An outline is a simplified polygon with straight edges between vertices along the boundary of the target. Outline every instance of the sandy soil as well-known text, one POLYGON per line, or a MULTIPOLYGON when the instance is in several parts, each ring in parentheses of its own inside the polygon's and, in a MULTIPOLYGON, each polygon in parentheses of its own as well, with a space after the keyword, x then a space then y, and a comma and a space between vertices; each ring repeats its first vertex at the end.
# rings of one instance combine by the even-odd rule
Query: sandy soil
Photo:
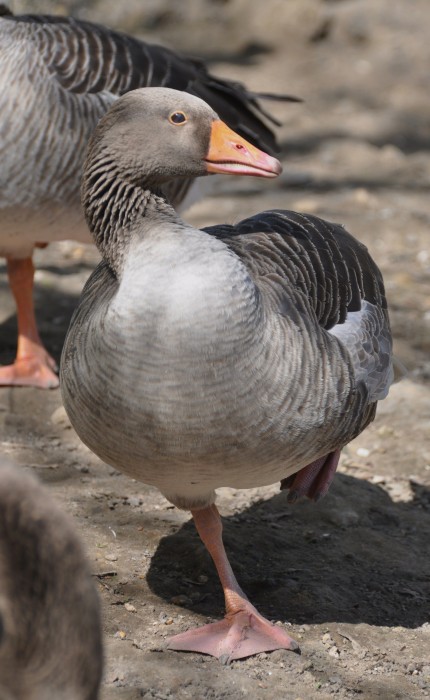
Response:
MULTIPOLYGON (((153 23, 153 37, 185 48, 188 38, 193 50, 217 59, 211 70, 243 80, 252 87, 292 92, 307 99, 302 106, 275 105, 274 111, 284 122, 280 135, 285 172, 277 182, 265 184, 250 180, 224 180, 215 196, 195 206, 188 217, 196 225, 235 220, 262 209, 280 207, 307 211, 340 222, 367 244, 385 275, 397 354, 409 372, 381 404, 374 424, 345 450, 333 488, 323 503, 288 505, 278 486, 250 491, 220 490, 219 507, 225 518, 225 541, 240 582, 263 614, 285 626, 300 642, 302 655, 279 651, 223 666, 213 658, 163 651, 164 640, 170 635, 221 616, 224 603, 214 568, 186 514, 173 509, 154 489, 130 480, 101 463, 81 444, 65 419, 58 391, 0 389, 0 436, 5 454, 38 474, 75 518, 77 529, 85 541, 103 602, 107 659, 102 700, 196 698, 239 700, 243 697, 323 700, 327 697, 380 699, 429 697, 430 693, 430 568, 428 558, 430 535, 430 358, 430 198, 430 108, 429 104, 430 10, 427 0, 365 0, 346 2, 264 2, 265 8, 239 22, 243 1, 195 3, 194 31, 187 37, 172 15, 153 23), (214 27, 202 10, 215 8, 225 19, 214 27)), ((66 329, 80 289, 98 257, 94 250, 66 242, 39 252, 36 296, 41 332, 50 350, 58 357, 66 329)), ((0 362, 13 358, 15 338, 14 311, 3 266, 0 270, 0 362)), ((91 18, 104 18, 98 2, 91 18)))

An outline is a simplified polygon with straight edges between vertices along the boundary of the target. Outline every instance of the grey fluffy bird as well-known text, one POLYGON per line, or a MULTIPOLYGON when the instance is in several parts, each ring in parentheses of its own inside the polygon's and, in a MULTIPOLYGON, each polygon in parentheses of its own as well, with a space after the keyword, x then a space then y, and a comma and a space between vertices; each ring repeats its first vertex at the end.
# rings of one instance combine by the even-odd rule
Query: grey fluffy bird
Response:
POLYGON ((221 225, 199 230, 182 221, 163 195, 162 188, 170 179, 194 177, 213 172, 273 177, 280 173, 280 164, 227 128, 210 106, 193 96, 159 88, 133 91, 120 99, 100 122, 91 141, 84 170, 82 199, 87 222, 103 259, 87 283, 70 326, 63 352, 61 374, 63 402, 78 435, 101 459, 133 477, 158 487, 171 503, 191 511, 199 532, 214 560, 224 589, 227 613, 223 621, 172 638, 170 648, 207 652, 225 660, 282 647, 294 650, 298 645, 281 629, 264 620, 237 585, 222 544, 220 519, 214 503, 217 487, 252 488, 281 481, 293 500, 304 494, 316 500, 325 494, 334 475, 342 446, 359 434, 374 417, 376 402, 386 396, 392 378, 391 337, 382 277, 366 248, 340 226, 309 215, 280 210, 262 212, 234 225, 221 225))
MULTIPOLYGON (((33 247, 68 238, 90 243, 81 210, 79 192, 82 165, 87 142, 99 119, 119 96, 134 88, 161 85, 193 93, 208 101, 230 126, 262 148, 276 149, 276 142, 255 95, 238 83, 219 79, 209 73, 201 62, 184 57, 160 46, 151 45, 102 26, 74 19, 39 15, 0 16, 0 255, 6 256, 10 286, 17 305, 18 327, 18 343, 16 359, 12 365, 0 368, 0 385, 30 385, 46 388, 58 386, 54 360, 44 348, 37 329, 32 298, 34 270, 32 260, 33 247)), ((171 184, 168 198, 176 205, 192 198, 189 181, 182 179, 179 185, 171 184)))
POLYGON ((60 509, 43 486, 32 477, 16 467, 2 462, 0 468, 0 700, 97 700, 102 668, 101 624, 98 598, 87 562, 70 520, 60 509))

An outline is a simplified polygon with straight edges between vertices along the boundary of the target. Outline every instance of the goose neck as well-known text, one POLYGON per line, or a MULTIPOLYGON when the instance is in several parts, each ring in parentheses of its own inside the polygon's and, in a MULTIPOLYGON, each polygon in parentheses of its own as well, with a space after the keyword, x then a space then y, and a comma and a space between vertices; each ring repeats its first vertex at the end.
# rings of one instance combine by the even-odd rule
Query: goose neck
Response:
POLYGON ((82 185, 82 201, 86 220, 96 245, 106 261, 117 275, 121 274, 129 247, 138 229, 139 237, 144 237, 147 230, 155 224, 162 222, 175 222, 179 217, 163 195, 149 184, 137 181, 126 174, 120 173, 113 163, 103 161, 86 170, 82 185))

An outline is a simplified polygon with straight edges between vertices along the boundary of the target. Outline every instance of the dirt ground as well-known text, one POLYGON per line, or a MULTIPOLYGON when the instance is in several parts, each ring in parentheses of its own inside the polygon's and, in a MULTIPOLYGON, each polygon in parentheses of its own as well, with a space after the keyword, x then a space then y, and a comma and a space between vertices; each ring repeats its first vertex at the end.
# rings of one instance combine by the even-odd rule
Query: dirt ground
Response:
MULTIPOLYGON (((222 616, 223 600, 215 570, 186 513, 174 509, 155 489, 129 479, 101 463, 81 444, 66 420, 58 393, 26 389, 0 389, 0 437, 5 455, 35 472, 74 517, 78 531, 85 542, 103 602, 106 663, 102 700, 177 699, 239 700, 243 698, 301 700, 330 698, 401 699, 430 697, 430 566, 429 562, 430 522, 430 196, 430 41, 430 7, 427 0, 376 0, 279 2, 252 3, 256 13, 246 13, 244 1, 183 3, 190 11, 189 28, 177 22, 173 11, 154 19, 156 3, 148 3, 150 20, 135 27, 153 40, 162 40, 213 59, 212 71, 242 80, 255 89, 290 92, 306 99, 303 105, 273 105, 273 110, 284 123, 279 132, 285 172, 277 182, 263 183, 249 179, 224 179, 213 197, 195 205, 186 217, 196 225, 234 221, 260 210, 277 207, 307 211, 342 223, 367 245, 382 269, 386 282, 397 354, 409 372, 380 405, 375 422, 344 451, 338 475, 329 495, 317 506, 306 502, 290 506, 277 486, 247 491, 220 490, 218 504, 224 518, 226 546, 242 586, 263 614, 282 625, 301 643, 302 656, 280 650, 223 666, 213 658, 163 650, 167 636, 222 616)), ((67 242, 37 252, 36 302, 41 331, 50 351, 59 358, 62 342, 81 287, 98 259, 94 249, 67 242)), ((0 269, 0 362, 12 360, 15 341, 15 317, 3 265, 0 269)), ((91 18, 107 21, 98 2, 91 18)), ((86 12, 80 3, 71 4, 76 14, 86 12)))

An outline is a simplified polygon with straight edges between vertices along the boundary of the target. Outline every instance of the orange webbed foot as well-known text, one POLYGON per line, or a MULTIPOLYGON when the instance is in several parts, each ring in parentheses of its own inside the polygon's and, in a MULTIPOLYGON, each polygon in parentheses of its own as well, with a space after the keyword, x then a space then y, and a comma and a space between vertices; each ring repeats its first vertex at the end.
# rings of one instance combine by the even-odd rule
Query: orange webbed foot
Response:
POLYGON ((217 658, 223 663, 227 664, 234 660, 248 657, 258 653, 284 649, 299 652, 298 643, 293 639, 281 628, 268 621, 248 602, 244 601, 243 610, 233 613, 228 613, 222 621, 213 623, 176 635, 168 640, 168 648, 180 651, 192 651, 211 655, 217 658))
POLYGON ((13 364, 6 366, 0 367, 0 386, 30 386, 45 389, 57 388, 59 385, 59 378, 55 372, 56 366, 54 359, 45 352, 42 357, 40 354, 32 355, 22 358, 17 358, 13 364))

